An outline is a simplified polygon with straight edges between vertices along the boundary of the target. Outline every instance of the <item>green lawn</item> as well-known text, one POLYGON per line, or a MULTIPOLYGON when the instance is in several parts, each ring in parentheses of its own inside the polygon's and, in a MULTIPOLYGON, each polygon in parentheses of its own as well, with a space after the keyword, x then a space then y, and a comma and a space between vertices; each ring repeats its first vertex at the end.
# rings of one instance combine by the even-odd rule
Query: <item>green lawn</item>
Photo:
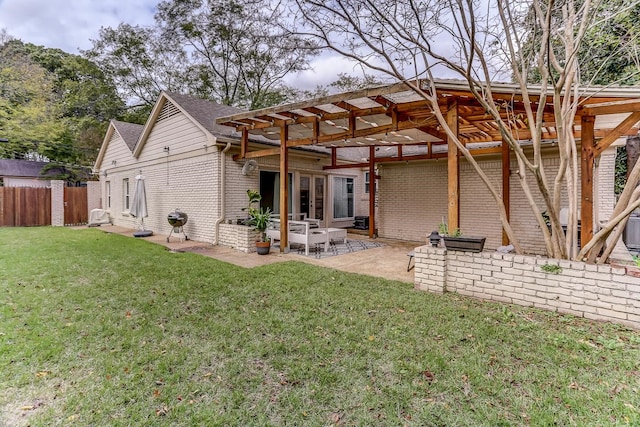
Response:
POLYGON ((473 300, 453 295, 435 295, 414 291, 411 285, 290 262, 248 270, 194 254, 173 254, 164 247, 94 229, 30 228, 20 229, 0 228, 0 425, 78 425, 82 426, 177 425, 444 426, 497 425, 640 425, 640 333, 618 326, 591 322, 569 316, 473 300))

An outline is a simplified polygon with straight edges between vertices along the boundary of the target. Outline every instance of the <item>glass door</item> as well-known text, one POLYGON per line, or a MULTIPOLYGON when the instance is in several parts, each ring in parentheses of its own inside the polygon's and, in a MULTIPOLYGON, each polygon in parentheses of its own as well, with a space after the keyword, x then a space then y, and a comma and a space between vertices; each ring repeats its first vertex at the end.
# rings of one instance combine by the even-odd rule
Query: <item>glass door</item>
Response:
POLYGON ((326 177, 320 176, 301 175, 300 178, 299 205, 299 212, 306 214, 307 218, 313 219, 324 220, 325 193, 326 183, 326 177))

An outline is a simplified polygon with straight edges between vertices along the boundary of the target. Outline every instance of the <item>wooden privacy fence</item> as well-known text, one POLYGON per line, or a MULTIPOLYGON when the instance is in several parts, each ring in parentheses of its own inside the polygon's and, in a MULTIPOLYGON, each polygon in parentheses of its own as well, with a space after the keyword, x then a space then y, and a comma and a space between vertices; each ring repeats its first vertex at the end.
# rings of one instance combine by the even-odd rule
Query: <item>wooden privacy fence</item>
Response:
POLYGON ((77 225, 86 224, 88 221, 88 210, 87 187, 64 187, 64 225, 77 225))
POLYGON ((0 187, 0 226, 12 226, 16 227, 25 226, 38 226, 51 225, 51 188, 13 187, 0 187))
MULTIPOLYGON (((41 226, 52 225, 52 188, 24 187, 0 187, 0 226, 16 227, 29 226, 41 226)), ((88 200, 86 187, 64 187, 64 225, 79 225, 88 223, 88 200)), ((58 221, 55 225, 63 225, 58 221)), ((62 196, 62 191, 58 194, 62 196)), ((62 213, 59 218, 62 219, 62 213)))

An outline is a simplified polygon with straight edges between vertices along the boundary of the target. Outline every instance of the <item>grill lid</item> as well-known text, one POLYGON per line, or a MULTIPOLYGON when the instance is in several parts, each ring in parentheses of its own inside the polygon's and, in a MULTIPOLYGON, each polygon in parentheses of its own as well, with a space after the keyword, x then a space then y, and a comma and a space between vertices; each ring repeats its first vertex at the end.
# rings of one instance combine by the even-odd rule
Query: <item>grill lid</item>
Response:
POLYGON ((167 219, 170 225, 175 226, 180 226, 184 225, 187 221, 188 219, 188 215, 184 212, 180 211, 179 209, 175 209, 175 211, 171 212, 167 215, 167 219))

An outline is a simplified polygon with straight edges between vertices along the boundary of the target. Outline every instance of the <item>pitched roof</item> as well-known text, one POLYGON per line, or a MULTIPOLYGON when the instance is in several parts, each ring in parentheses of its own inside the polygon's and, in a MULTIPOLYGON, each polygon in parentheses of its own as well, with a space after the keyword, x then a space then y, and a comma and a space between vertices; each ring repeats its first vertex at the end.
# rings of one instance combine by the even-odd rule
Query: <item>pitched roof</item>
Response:
MULTIPOLYGON (((47 162, 11 159, 0 159, 0 176, 9 177, 17 177, 42 178, 41 171, 44 166, 48 164, 47 162)), ((55 174, 55 171, 51 170, 47 174, 55 174)))
POLYGON ((232 127, 223 126, 215 124, 215 120, 226 115, 235 114, 243 112, 244 110, 231 106, 223 105, 207 100, 195 98, 191 96, 170 92, 166 92, 167 96, 178 104, 195 120, 213 135, 220 134, 231 136, 239 136, 240 134, 232 127))
POLYGON ((125 122, 114 120, 112 120, 113 125, 131 151, 133 150, 141 134, 144 127, 143 125, 125 122))

